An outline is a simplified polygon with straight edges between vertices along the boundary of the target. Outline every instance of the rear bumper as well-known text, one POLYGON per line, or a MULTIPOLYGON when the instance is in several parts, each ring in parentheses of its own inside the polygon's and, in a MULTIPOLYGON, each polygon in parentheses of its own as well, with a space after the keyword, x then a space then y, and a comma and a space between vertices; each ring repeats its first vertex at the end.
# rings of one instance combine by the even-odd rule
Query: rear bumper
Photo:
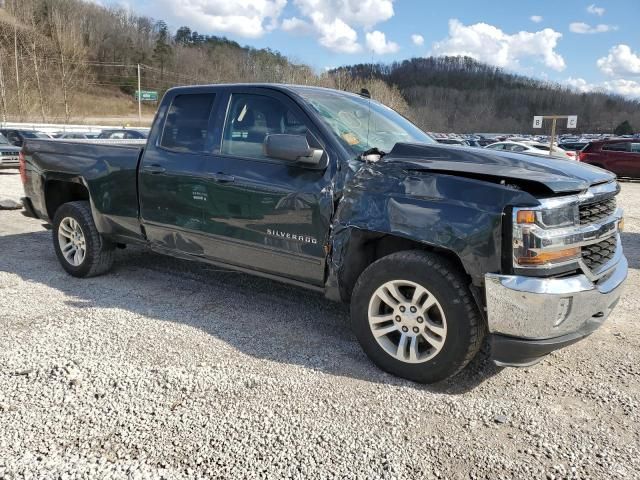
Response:
POLYGON ((622 255, 616 265, 597 281, 592 281, 584 274, 561 278, 546 279, 521 276, 489 274, 485 276, 488 324, 493 360, 500 365, 523 366, 534 363, 550 352, 580 340, 594 331, 605 321, 620 298, 624 281, 627 275, 628 265, 626 258, 622 255))

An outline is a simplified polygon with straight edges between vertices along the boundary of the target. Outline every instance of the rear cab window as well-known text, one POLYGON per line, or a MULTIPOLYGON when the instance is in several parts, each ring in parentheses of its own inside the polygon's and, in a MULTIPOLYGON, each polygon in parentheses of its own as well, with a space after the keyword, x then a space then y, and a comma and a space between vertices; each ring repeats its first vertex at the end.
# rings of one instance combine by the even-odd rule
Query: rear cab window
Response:
POLYGON ((161 138, 160 147, 179 152, 201 154, 206 153, 209 120, 215 100, 215 93, 204 93, 200 94, 187 94, 177 95, 173 100, 167 114, 161 138))

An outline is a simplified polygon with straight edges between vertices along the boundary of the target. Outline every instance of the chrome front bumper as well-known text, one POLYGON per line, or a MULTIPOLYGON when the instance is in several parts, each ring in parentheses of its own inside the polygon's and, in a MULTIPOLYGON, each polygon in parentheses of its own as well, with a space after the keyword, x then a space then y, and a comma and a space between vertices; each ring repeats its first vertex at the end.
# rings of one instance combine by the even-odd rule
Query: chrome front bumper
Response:
POLYGON ((622 292, 622 287, 628 271, 628 264, 625 256, 621 254, 616 264, 597 280, 592 280, 583 274, 560 278, 540 278, 511 275, 485 274, 485 282, 488 329, 491 334, 516 338, 520 340, 545 340, 591 333, 603 323, 617 303, 622 292))

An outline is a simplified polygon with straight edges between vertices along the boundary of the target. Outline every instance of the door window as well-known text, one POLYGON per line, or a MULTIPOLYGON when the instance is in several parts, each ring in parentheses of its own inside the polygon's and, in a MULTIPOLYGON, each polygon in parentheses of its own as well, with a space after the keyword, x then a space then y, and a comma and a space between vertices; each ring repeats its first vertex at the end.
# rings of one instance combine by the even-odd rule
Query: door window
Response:
POLYGON ((486 148, 494 150, 503 150, 505 149, 505 145, 503 144, 494 144, 486 147, 486 148))
POLYGON ((640 143, 631 143, 631 152, 636 153, 640 153, 640 143))
POLYGON ((161 146, 168 149, 188 153, 206 153, 207 136, 209 119, 215 98, 215 93, 193 94, 177 95, 173 100, 168 112, 161 140, 161 146))
POLYGON ((626 152, 630 151, 629 146, 630 144, 626 142, 621 142, 623 143, 613 143, 605 144, 602 148, 602 150, 607 151, 622 152, 626 152))
POLYGON ((311 144, 312 142, 306 126, 284 103, 277 99, 269 96, 250 94, 236 94, 232 96, 225 123, 221 152, 225 154, 247 157, 264 159, 268 158, 263 152, 263 144, 265 137, 269 134, 283 134, 306 135, 311 144))

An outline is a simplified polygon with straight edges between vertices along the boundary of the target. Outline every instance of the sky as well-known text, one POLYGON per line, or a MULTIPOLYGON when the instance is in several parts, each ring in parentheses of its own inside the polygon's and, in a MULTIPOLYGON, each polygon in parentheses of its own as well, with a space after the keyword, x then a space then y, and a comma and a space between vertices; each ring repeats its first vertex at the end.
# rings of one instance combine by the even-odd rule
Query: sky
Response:
POLYGON ((513 72, 568 85, 579 91, 602 90, 640 99, 640 0, 610 0, 593 3, 589 0, 337 0, 93 0, 97 3, 125 6, 137 13, 165 20, 173 31, 184 24, 202 34, 225 36, 243 45, 276 50, 296 61, 308 64, 320 71, 342 65, 369 62, 389 62, 428 55, 466 55, 513 72))

